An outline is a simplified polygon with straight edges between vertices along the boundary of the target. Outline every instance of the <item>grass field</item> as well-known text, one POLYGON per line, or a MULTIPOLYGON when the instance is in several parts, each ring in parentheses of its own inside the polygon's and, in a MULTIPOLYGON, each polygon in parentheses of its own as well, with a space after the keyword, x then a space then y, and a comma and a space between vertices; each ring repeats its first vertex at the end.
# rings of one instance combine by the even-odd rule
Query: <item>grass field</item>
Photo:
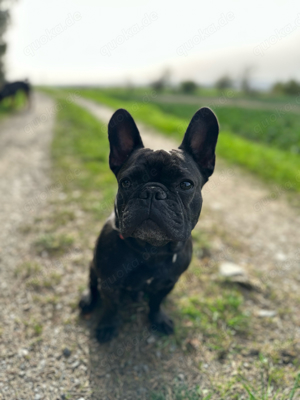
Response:
MULTIPOLYGON (((285 113, 274 121, 272 117, 274 111, 239 109, 231 107, 222 107, 216 110, 221 126, 221 132, 217 148, 217 154, 230 162, 243 166, 269 183, 278 184, 286 190, 300 192, 300 157, 295 151, 299 148, 300 124, 296 114, 285 113), (264 121, 270 121, 269 125, 264 127, 264 121), (264 133, 258 133, 262 128, 264 133), (259 127, 257 132, 255 127, 259 127)), ((114 108, 124 107, 128 109, 136 119, 140 120, 152 126, 161 132, 175 137, 180 141, 190 119, 197 107, 192 105, 178 105, 154 102, 149 92, 145 93, 143 101, 134 100, 131 95, 131 100, 126 100, 124 93, 116 95, 114 91, 104 91, 97 89, 86 89, 76 91, 83 96, 106 104, 114 108)))
MULTIPOLYGON (((264 144, 270 147, 277 147, 278 149, 287 151, 293 154, 300 154, 300 120, 297 114, 293 113, 275 110, 274 111, 266 110, 258 110, 234 107, 224 107, 216 106, 215 110, 218 116, 221 126, 222 131, 230 131, 237 134, 242 137, 258 143, 264 144)), ((154 103, 164 112, 178 117, 187 120, 195 113, 198 107, 194 105, 182 104, 154 103)))
MULTIPOLYGON (((172 351, 174 365, 180 365, 182 357, 191 359, 193 367, 199 370, 206 384, 197 385, 193 382, 168 382, 164 375, 168 371, 160 371, 160 382, 157 388, 151 392, 150 399, 155 400, 175 399, 180 400, 191 399, 270 400, 296 399, 295 395, 299 382, 297 376, 299 361, 297 354, 287 365, 283 361, 283 354, 294 354, 294 342, 289 339, 283 342, 275 341, 264 345, 262 339, 276 327, 271 320, 263 321, 251 314, 252 304, 260 305, 261 294, 254 291, 247 292, 241 286, 216 278, 218 271, 218 259, 210 245, 213 238, 219 237, 226 241, 226 246, 238 251, 240 244, 222 232, 221 227, 194 233, 194 259, 188 271, 182 277, 165 306, 176 322, 176 331, 174 336, 161 338, 151 345, 151 353, 160 352, 162 359, 169 358, 172 351), (209 360, 216 370, 212 376, 203 358, 209 360), (280 396, 285 388, 289 388, 288 397, 280 396)), ((53 181, 58 182, 61 176, 71 176, 62 183, 65 196, 56 200, 48 225, 34 243, 34 249, 39 255, 45 251, 59 261, 74 245, 78 249, 89 247, 91 252, 96 236, 97 228, 111 212, 116 188, 115 178, 108 167, 108 145, 106 127, 88 113, 67 99, 63 91, 48 91, 58 100, 58 112, 52 149, 53 167, 53 181), (77 213, 84 212, 84 219, 79 232, 75 222, 77 213), (73 238, 69 237, 69 232, 74 232, 73 238)), ((163 129, 166 134, 176 134, 178 138, 182 135, 178 125, 186 122, 180 118, 172 117, 153 106, 129 104, 133 114, 150 123, 154 121, 158 129, 163 129), (149 114, 149 107, 153 107, 153 114, 149 114)), ((36 271, 33 263, 24 267, 21 272, 28 280, 28 287, 41 301, 54 284, 58 284, 58 275, 42 280, 43 287, 30 277, 32 268, 36 271)), ((116 108, 117 100, 105 97, 96 92, 92 95, 116 108)), ((267 298, 271 298, 274 306, 277 300, 279 308, 281 299, 269 288, 265 290, 267 298)), ((86 281, 81 279, 72 286, 72 291, 78 291, 78 299, 86 281)), ((241 147, 246 146, 242 138, 233 136, 235 147, 241 139, 241 147)), ((129 341, 131 330, 125 323, 125 339, 129 341)), ((76 325, 78 321, 73 314, 67 322, 76 325)), ((127 362, 130 358, 130 352, 123 355, 122 362, 127 362)), ((151 374, 157 367, 147 360, 151 374)), ((129 324, 133 324, 136 319, 136 313, 129 317, 129 324)), ((148 385, 146 380, 138 385, 148 385)), ((121 362, 117 359, 115 369, 121 362)), ((87 275, 86 265, 83 277, 87 275)), ((37 274, 44 273, 38 269, 37 274)), ((134 380, 129 384, 136 385, 134 380)), ((42 325, 36 329, 42 330, 42 325)))
MULTIPOLYGON (((188 94, 197 98, 218 98, 223 97, 253 101, 265 103, 269 103, 274 105, 284 103, 296 104, 300 105, 299 96, 289 96, 282 94, 276 94, 269 92, 255 92, 250 95, 245 95, 245 93, 241 91, 230 88, 221 90, 214 88, 202 87, 204 88, 198 88, 195 92, 188 94)), ((179 96, 187 94, 178 89, 167 88, 161 91, 156 91, 150 87, 133 87, 129 86, 127 87, 116 87, 100 88, 107 94, 111 96, 129 100, 136 100, 138 97, 141 102, 144 97, 153 96, 153 92, 155 92, 157 96, 167 94, 179 96)))

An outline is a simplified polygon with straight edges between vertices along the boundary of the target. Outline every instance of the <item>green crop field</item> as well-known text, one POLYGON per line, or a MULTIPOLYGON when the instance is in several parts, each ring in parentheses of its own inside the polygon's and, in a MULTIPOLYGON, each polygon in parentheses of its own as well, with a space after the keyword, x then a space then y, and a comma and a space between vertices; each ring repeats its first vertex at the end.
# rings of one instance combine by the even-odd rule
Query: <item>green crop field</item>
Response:
MULTIPOLYGON (((241 136, 256 142, 260 142, 296 154, 300 154, 300 122, 299 113, 293 112, 289 112, 290 106, 299 106, 300 113, 300 99, 294 97, 294 99, 279 106, 275 103, 273 110, 257 109, 243 107, 221 106, 213 106, 216 112, 220 121, 222 130, 228 130, 241 136)), ((195 104, 175 103, 170 103, 160 100, 160 96, 149 90, 145 90, 143 94, 138 91, 131 93, 127 91, 114 89, 116 90, 105 91, 111 96, 122 101, 132 101, 156 105, 162 111, 180 118, 188 120, 202 104, 203 100, 202 96, 197 102, 197 98, 195 95, 195 104)), ((225 101, 229 93, 225 92, 223 96, 225 101)), ((251 101, 248 101, 251 106, 251 101)))
MULTIPOLYGON (((217 149, 218 155, 230 162, 242 166, 271 184, 278 184, 288 190, 300 192, 300 158, 298 153, 300 146, 300 122, 297 114, 290 112, 277 113, 275 106, 273 110, 254 109, 229 106, 213 107, 219 119, 221 131, 217 149)), ((136 119, 144 122, 167 135, 171 135, 180 140, 193 114, 199 106, 191 104, 177 104, 158 101, 157 96, 148 90, 144 92, 132 93, 122 90, 82 89, 76 91, 83 96, 108 105, 114 108, 124 107, 128 109, 136 119)))

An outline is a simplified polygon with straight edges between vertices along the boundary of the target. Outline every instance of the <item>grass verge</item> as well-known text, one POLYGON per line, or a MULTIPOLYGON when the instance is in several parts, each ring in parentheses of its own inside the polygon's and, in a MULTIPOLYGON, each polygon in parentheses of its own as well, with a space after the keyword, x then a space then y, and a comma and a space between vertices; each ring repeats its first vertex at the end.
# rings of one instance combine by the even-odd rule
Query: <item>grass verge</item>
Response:
MULTIPOLYGON (((107 135, 102 133, 106 131, 106 127, 103 125, 86 111, 69 101, 58 96, 56 99, 58 103, 58 110, 56 130, 52 147, 52 154, 54 163, 53 174, 53 181, 58 182, 63 188, 68 195, 75 190, 76 192, 72 199, 76 203, 80 204, 84 211, 93 212, 96 218, 101 219, 107 215, 108 211, 112 209, 113 200, 116 190, 116 182, 114 176, 108 167, 108 159, 109 147, 107 135)), ((57 217, 61 220, 62 214, 57 217)))

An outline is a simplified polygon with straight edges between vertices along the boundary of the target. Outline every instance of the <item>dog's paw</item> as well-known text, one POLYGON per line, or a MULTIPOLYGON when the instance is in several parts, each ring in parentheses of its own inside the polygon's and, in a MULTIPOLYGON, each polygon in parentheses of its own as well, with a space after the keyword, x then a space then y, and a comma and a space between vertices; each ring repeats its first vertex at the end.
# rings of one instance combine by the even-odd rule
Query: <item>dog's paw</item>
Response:
POLYGON ((78 306, 79 306, 80 311, 83 316, 90 314, 95 308, 97 303, 96 301, 92 301, 90 293, 83 295, 80 301, 78 306))
POLYGON ((97 340, 101 343, 109 342, 110 340, 118 335, 118 328, 116 325, 112 325, 100 324, 96 330, 96 336, 97 340))
POLYGON ((166 335, 169 335, 174 333, 174 324, 171 318, 170 318, 162 311, 160 311, 154 314, 149 313, 149 317, 151 324, 151 330, 154 332, 158 332, 162 333, 166 335))

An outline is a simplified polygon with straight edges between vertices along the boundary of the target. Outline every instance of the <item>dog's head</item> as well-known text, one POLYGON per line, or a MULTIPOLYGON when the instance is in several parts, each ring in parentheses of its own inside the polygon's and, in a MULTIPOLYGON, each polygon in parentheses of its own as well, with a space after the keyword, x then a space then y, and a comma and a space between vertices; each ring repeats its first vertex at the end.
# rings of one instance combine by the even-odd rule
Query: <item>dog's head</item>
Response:
POLYGON ((108 126, 110 149, 109 164, 117 179, 119 186, 115 204, 116 224, 123 237, 133 237, 147 242, 155 246, 161 246, 169 242, 184 241, 188 239, 198 220, 201 211, 202 203, 201 189, 213 172, 215 164, 215 150, 219 129, 217 118, 209 108, 201 108, 194 115, 188 127, 183 140, 179 148, 168 152, 163 150, 155 151, 145 148, 136 125, 131 115, 124 109, 117 110, 113 115, 108 126))

